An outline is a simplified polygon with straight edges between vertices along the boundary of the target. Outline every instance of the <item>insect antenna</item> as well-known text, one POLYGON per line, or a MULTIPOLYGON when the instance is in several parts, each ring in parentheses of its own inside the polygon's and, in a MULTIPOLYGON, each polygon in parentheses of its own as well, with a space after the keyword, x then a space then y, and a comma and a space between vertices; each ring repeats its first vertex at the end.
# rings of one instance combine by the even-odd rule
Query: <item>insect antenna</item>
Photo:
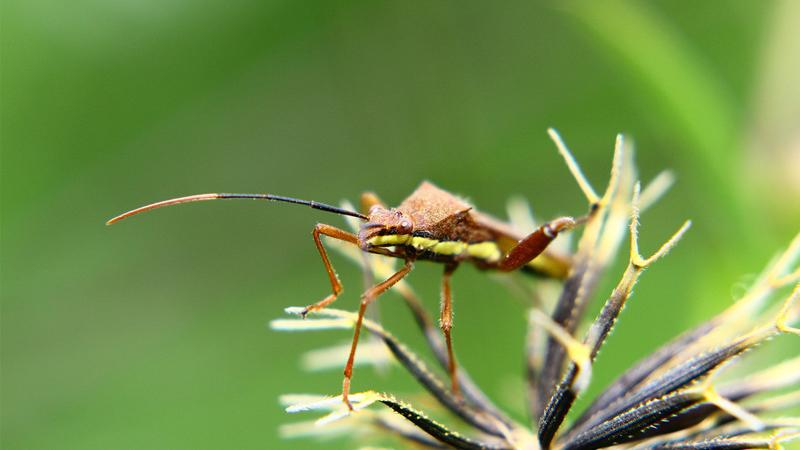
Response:
POLYGON ((316 209, 337 214, 354 217, 364 220, 368 220, 368 217, 360 213, 317 202, 269 194, 227 193, 209 193, 205 194, 199 194, 165 200, 143 206, 124 213, 112 218, 106 222, 107 226, 113 224, 121 220, 140 213, 163 207, 198 201, 225 199, 249 199, 275 201, 295 204, 307 206, 316 209))

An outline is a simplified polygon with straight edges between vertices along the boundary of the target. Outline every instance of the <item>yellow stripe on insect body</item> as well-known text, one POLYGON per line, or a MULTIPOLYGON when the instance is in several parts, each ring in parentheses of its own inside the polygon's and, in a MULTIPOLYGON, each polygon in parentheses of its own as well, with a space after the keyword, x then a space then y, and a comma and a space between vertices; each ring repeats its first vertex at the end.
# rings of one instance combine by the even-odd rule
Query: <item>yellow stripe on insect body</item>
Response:
POLYGON ((373 237, 368 241, 369 244, 375 246, 401 245, 405 245, 411 238, 411 236, 406 234, 404 235, 391 235, 381 235, 373 237))
POLYGON ((440 255, 445 255, 449 256, 462 254, 467 247, 468 244, 458 241, 442 241, 434 239, 422 237, 415 237, 411 239, 410 245, 419 250, 428 251, 440 255))
POLYGON ((410 239, 408 244, 418 250, 433 251, 434 246, 435 247, 442 242, 441 241, 434 239, 419 236, 415 236, 410 239))
POLYGON ((413 237, 409 244, 419 250, 429 251, 436 254, 450 256, 463 255, 489 262, 495 262, 500 260, 502 254, 497 244, 490 241, 472 244, 460 241, 441 241, 433 239, 421 237, 413 237))
POLYGON ((426 237, 406 235, 383 235, 374 237, 369 240, 369 244, 374 246, 407 245, 421 251, 425 251, 440 255, 449 256, 454 256, 463 255, 489 262, 498 262, 502 257, 502 253, 496 242, 488 241, 471 244, 460 241, 443 241, 426 237))
POLYGON ((486 242, 477 243, 468 245, 467 250, 469 256, 489 262, 498 262, 502 257, 502 253, 498 245, 492 241, 484 241, 486 242))

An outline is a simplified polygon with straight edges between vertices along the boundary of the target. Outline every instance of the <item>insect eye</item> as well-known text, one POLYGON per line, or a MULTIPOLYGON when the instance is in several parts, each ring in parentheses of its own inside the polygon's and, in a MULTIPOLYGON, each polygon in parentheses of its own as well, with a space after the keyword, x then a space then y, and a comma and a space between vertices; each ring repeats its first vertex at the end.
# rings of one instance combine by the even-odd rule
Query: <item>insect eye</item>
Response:
POLYGON ((412 228, 412 227, 411 223, 407 220, 403 220, 400 224, 400 229, 405 232, 410 232, 412 228))

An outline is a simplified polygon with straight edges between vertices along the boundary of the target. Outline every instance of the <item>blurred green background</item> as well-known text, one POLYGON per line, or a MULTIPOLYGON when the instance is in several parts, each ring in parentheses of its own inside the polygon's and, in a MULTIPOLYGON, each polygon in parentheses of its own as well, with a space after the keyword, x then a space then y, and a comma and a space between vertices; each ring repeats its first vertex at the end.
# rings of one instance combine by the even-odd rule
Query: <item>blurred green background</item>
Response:
MULTIPOLYGON (((559 129, 597 189, 607 180, 615 132, 625 132, 635 139, 641 176, 646 181, 667 167, 675 172, 678 184, 662 202, 643 216, 642 251, 651 251, 688 217, 695 225, 675 251, 645 275, 598 364, 594 392, 619 371, 673 335, 729 304, 766 261, 792 239, 800 222, 800 89, 798 85, 800 4, 791 1, 509 2, 500 7, 480 2, 91 1, 11 0, 2 3, 2 445, 3 449, 87 449, 312 448, 313 440, 283 441, 277 435, 278 425, 302 418, 284 414, 276 399, 283 392, 338 393, 341 371, 306 374, 298 364, 303 351, 349 340, 349 332, 291 335, 272 332, 265 325, 286 307, 320 300, 330 289, 309 234, 317 220, 341 226, 341 218, 302 208, 247 202, 215 202, 163 210, 106 228, 103 222, 114 214, 148 202, 179 195, 217 191, 270 192, 334 203, 371 189, 395 205, 424 178, 470 198, 483 210, 503 217, 507 197, 519 193, 530 200, 539 219, 584 212, 585 203, 546 134, 548 125, 559 129)), ((456 346, 461 361, 499 402, 521 417, 523 307, 495 282, 470 267, 455 274, 456 346)), ((382 376, 366 368, 355 371, 354 390, 382 389, 408 396, 418 389, 399 369, 382 376)), ((389 294, 379 303, 388 328, 414 343, 414 327, 398 297, 389 294)), ((411 278, 433 315, 437 313, 440 267, 420 263, 411 278)), ((347 290, 336 306, 354 310, 362 278, 349 261, 333 257, 347 290)), ((795 348, 796 342, 778 339, 770 347, 795 348)), ((329 445, 352 448, 346 439, 329 445)))

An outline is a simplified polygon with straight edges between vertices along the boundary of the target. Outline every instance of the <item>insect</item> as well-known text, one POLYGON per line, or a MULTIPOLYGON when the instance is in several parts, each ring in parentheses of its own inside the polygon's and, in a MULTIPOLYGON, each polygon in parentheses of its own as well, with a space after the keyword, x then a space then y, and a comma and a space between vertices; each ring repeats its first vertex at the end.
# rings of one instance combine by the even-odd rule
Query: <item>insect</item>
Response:
POLYGON ((453 394, 460 395, 456 374, 457 367, 451 336, 452 318, 451 275, 461 263, 472 263, 480 269, 508 272, 518 270, 553 278, 566 278, 570 268, 570 259, 547 250, 548 245, 562 232, 573 228, 587 219, 588 215, 581 218, 561 217, 542 225, 526 236, 517 234, 510 225, 479 212, 468 202, 428 182, 424 182, 396 208, 389 208, 373 193, 363 193, 361 200, 363 213, 316 202, 269 194, 212 193, 194 195, 166 200, 144 206, 112 218, 106 224, 112 224, 133 215, 157 208, 190 202, 223 199, 253 199, 292 203, 336 214, 355 217, 362 221, 358 235, 320 222, 314 227, 312 235, 330 281, 331 294, 319 301, 304 308, 301 315, 324 308, 335 301, 343 289, 320 237, 325 236, 357 246, 365 252, 401 259, 405 263, 396 273, 365 291, 362 295, 352 343, 344 374, 342 397, 345 404, 352 410, 348 397, 355 355, 363 318, 368 305, 407 275, 412 269, 415 261, 425 260, 439 263, 444 266, 441 288, 442 298, 440 314, 440 325, 445 338, 449 361, 448 368, 453 394))

